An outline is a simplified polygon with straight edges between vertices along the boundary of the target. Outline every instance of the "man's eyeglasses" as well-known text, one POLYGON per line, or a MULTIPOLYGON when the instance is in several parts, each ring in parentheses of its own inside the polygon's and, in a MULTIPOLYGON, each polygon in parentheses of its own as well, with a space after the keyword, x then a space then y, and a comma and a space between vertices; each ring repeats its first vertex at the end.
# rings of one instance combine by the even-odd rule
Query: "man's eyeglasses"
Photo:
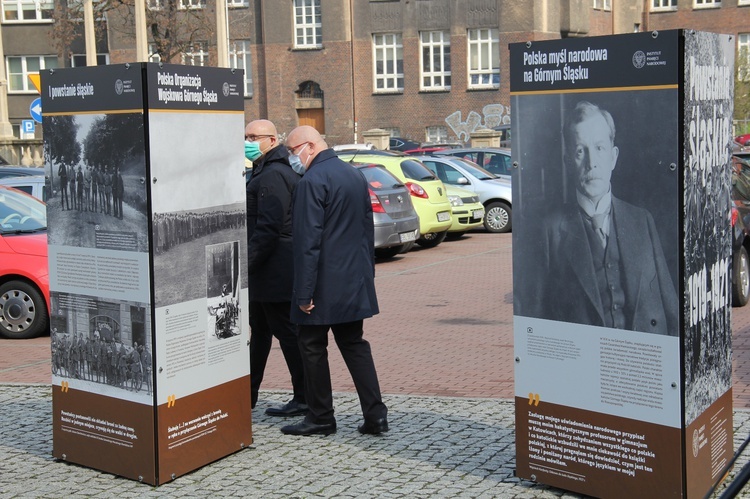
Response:
POLYGON ((295 146, 291 146, 287 147, 289 154, 294 155, 295 153, 294 151, 304 145, 308 144, 308 142, 304 142, 295 146))
POLYGON ((250 134, 252 135, 245 135, 245 140, 250 141, 248 142, 253 142, 261 138, 264 138, 273 137, 273 135, 254 135, 250 134))

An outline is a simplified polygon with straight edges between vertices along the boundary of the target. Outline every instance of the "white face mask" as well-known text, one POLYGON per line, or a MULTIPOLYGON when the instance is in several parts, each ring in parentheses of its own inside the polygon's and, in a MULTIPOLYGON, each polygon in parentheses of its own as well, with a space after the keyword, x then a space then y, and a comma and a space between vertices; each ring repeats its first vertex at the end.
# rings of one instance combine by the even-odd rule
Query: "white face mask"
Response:
POLYGON ((296 173, 303 175, 306 171, 306 165, 301 160, 300 155, 304 151, 308 144, 304 144, 306 145, 299 151, 299 154, 289 155, 289 161, 291 166, 296 173))

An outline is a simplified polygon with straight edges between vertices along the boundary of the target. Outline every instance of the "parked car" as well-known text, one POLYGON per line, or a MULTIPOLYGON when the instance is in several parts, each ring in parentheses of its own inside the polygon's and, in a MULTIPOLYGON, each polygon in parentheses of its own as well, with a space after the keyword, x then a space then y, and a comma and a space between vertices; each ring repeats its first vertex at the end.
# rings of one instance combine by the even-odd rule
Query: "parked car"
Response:
POLYGON ((511 124, 504 124, 494 127, 493 126, 493 130, 501 132, 500 141, 500 147, 507 148, 511 147, 511 124))
POLYGON ((45 170, 42 168, 31 167, 17 166, 0 166, 0 179, 10 177, 30 176, 39 175, 44 175, 45 170))
POLYGON ((389 149, 396 151, 403 151, 413 149, 420 147, 420 143, 415 141, 399 137, 390 137, 389 142, 389 149))
POLYGON ((733 163, 732 176, 732 198, 733 202, 732 211, 733 243, 732 288, 732 302, 734 306, 745 306, 750 299, 750 248, 750 235, 747 230, 750 225, 750 161, 734 154, 732 158, 733 163))
POLYGON ((363 150, 361 151, 371 150, 375 149, 374 144, 367 142, 369 143, 346 144, 342 144, 333 146, 332 149, 337 152, 342 151, 358 151, 363 150))
POLYGON ((441 151, 435 153, 435 155, 448 155, 455 156, 467 159, 478 165, 491 173, 506 179, 510 180, 512 171, 511 150, 506 148, 491 148, 471 148, 449 149, 441 151))
POLYGON ((419 236, 419 219, 413 205, 409 191, 401 181, 383 167, 372 163, 355 165, 364 176, 369 184, 370 196, 372 204, 375 233, 375 256, 379 258, 391 258, 400 253, 406 252, 412 247, 419 236))
POLYGON ((49 322, 49 285, 47 255, 47 225, 45 204, 36 198, 15 189, 0 185, 0 336, 13 339, 21 339, 39 336, 47 330, 49 322))
POLYGON ((404 183, 409 190, 414 207, 419 217, 419 226, 420 236, 417 241, 420 246, 427 247, 434 247, 444 240, 445 234, 451 225, 451 205, 447 197, 445 186, 436 176, 421 163, 413 158, 396 153, 386 154, 345 153, 337 153, 342 160, 347 161, 367 162, 382 165, 391 173, 404 183))
POLYGON ((746 134, 744 134, 736 137, 735 140, 737 142, 744 146, 750 146, 750 133, 746 134))
POLYGON ((0 178, 0 184, 15 188, 46 202, 48 198, 48 195, 45 176, 37 174, 37 175, 0 178))
POLYGON ((511 184, 509 180, 497 176, 485 170, 469 160, 448 155, 433 155, 416 157, 441 180, 447 185, 453 185, 471 190, 477 194, 485 208, 484 227, 490 232, 502 233, 512 231, 512 201, 511 184))
POLYGON ((473 192, 465 189, 449 185, 445 185, 452 208, 451 213, 452 223, 446 234, 446 238, 453 240, 461 238, 468 231, 482 226, 485 212, 484 207, 479 200, 478 196, 473 192))

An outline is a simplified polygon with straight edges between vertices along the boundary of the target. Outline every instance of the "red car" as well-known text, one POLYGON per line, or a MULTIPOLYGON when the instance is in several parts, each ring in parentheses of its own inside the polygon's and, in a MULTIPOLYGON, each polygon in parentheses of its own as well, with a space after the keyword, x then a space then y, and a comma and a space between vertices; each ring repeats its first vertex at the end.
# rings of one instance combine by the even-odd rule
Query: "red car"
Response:
POLYGON ((39 336, 47 331, 49 322, 49 282, 47 256, 47 229, 46 206, 42 201, 15 189, 0 185, 0 336, 13 339, 21 339, 39 336))
POLYGON ((735 141, 744 146, 750 146, 750 133, 746 134, 745 134, 735 137, 735 141))

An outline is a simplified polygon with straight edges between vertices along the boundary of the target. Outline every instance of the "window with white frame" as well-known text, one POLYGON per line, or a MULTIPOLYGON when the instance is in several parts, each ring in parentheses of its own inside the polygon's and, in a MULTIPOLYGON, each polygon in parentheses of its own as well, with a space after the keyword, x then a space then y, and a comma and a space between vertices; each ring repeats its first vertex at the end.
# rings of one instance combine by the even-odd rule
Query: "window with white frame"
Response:
POLYGON ((476 89, 483 88, 499 88, 500 84, 499 55, 499 48, 498 29, 469 29, 467 38, 468 40, 468 66, 469 70, 468 77, 468 87, 476 89))
POLYGON ((739 78, 744 81, 750 80, 750 33, 739 33, 737 40, 737 49, 738 55, 736 63, 739 71, 739 78))
POLYGON ((54 4, 52 0, 2 0, 3 12, 3 22, 14 23, 49 22, 53 21, 54 4))
POLYGON ((161 62, 161 57, 155 44, 151 43, 149 44, 148 45, 148 62, 157 63, 161 62))
POLYGON ((146 4, 148 9, 153 10, 161 10, 163 7, 163 1, 165 0, 147 0, 146 4))
POLYGON ((208 62, 208 53, 207 42, 196 42, 189 49, 182 53, 182 64, 197 66, 205 66, 208 62))
POLYGON ((420 46, 421 90, 449 90, 451 86, 450 47, 450 36, 448 31, 430 31, 428 32, 420 32, 420 46))
POLYGON ((237 8, 250 6, 248 0, 227 0, 227 6, 230 8, 237 8))
POLYGON ((750 0, 738 0, 738 1, 737 5, 739 6, 746 5, 750 5, 750 0))
POLYGON ((202 9, 206 7, 206 0, 180 0, 179 9, 202 9))
POLYGON ((384 93, 403 92, 404 83, 403 64, 403 52, 402 37, 400 33, 398 34, 373 34, 373 57, 374 93, 384 93))
POLYGON ((611 0, 593 0, 593 7, 594 9, 611 11, 611 0))
POLYGON ((721 0, 694 0, 694 8, 708 8, 721 7, 721 0))
POLYGON ((677 0, 652 0, 651 5, 651 11, 656 11, 677 10, 677 0))
POLYGON ((295 35, 294 48, 318 48, 322 47, 320 0, 294 0, 294 29, 295 35))
POLYGON ((49 55, 47 56, 10 56, 6 57, 6 72, 8 80, 8 91, 12 93, 37 93, 36 89, 28 78, 29 74, 39 73, 42 69, 53 69, 58 67, 58 60, 56 55, 49 55))
POLYGON ((240 69, 244 69, 244 97, 252 97, 253 93, 253 85, 251 59, 251 43, 247 40, 237 40, 230 43, 229 60, 230 68, 240 69))
MULTIPOLYGON (((71 67, 83 67, 87 66, 86 58, 86 54, 72 54, 71 57, 71 67)), ((97 54, 96 56, 97 66, 101 65, 105 65, 109 64, 109 54, 105 53, 106 54, 97 54)))
POLYGON ((441 142, 446 142, 448 138, 448 132, 447 127, 440 125, 442 126, 430 126, 426 127, 426 142, 430 142, 434 143, 441 142))

